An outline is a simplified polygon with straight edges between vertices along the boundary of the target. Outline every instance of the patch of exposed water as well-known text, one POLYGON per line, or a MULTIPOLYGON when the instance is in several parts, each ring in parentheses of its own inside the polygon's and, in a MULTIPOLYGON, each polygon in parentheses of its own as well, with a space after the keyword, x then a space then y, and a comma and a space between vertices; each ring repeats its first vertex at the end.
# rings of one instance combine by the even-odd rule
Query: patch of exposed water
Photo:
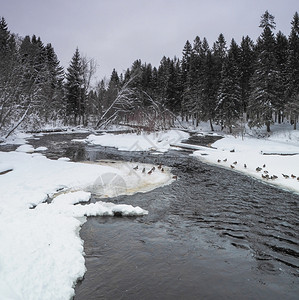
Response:
MULTIPOLYGON (((192 299, 211 298, 270 299, 296 299, 299 292, 299 259, 298 212, 299 196, 261 183, 255 179, 224 169, 204 164, 189 155, 188 151, 170 151, 159 156, 146 152, 124 152, 111 148, 72 143, 70 139, 83 137, 67 135, 48 135, 29 142, 34 146, 47 146, 46 156, 54 159, 65 155, 74 161, 117 160, 156 164, 161 163, 172 168, 172 173, 178 175, 178 180, 171 185, 162 187, 150 192, 112 198, 108 201, 137 205, 149 211, 147 216, 135 218, 123 218, 103 217, 89 218, 82 228, 80 234, 84 242, 87 272, 83 281, 77 284, 75 299, 192 299)), ((92 201, 98 200, 95 194, 92 201)))

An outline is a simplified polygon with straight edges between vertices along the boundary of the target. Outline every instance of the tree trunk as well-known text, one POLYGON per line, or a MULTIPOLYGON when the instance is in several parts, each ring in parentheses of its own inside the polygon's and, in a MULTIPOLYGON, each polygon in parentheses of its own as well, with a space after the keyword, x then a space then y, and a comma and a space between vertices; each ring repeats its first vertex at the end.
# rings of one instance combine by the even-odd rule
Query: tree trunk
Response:
POLYGON ((279 110, 278 117, 278 123, 281 124, 281 112, 279 110))
POLYGON ((6 138, 8 138, 14 130, 16 130, 18 127, 24 120, 29 110, 30 106, 29 104, 26 110, 19 121, 18 122, 8 133, 5 137, 6 138))
POLYGON ((267 131, 268 132, 272 131, 270 129, 270 121, 266 121, 267 131))
POLYGON ((210 118, 209 120, 211 131, 214 131, 213 124, 212 125, 212 120, 210 118))

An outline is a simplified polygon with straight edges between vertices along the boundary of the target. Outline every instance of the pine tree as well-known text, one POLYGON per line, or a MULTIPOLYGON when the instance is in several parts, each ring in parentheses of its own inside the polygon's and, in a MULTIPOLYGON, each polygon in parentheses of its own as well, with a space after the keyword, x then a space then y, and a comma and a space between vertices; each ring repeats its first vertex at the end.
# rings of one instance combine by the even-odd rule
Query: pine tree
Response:
POLYGON ((275 108, 276 115, 278 118, 278 123, 281 123, 282 116, 285 109, 286 101, 285 88, 287 84, 288 79, 287 76, 287 71, 288 49, 288 40, 286 36, 280 31, 279 31, 276 36, 275 54, 276 58, 277 66, 277 96, 278 98, 274 108, 275 108))
MULTIPOLYGON (((187 81, 185 85, 184 100, 183 104, 186 112, 187 110, 190 115, 191 113, 194 121, 196 118, 196 125, 198 125, 201 105, 202 105, 201 100, 201 83, 203 75, 204 70, 205 52, 204 54, 203 44, 198 36, 197 36, 194 41, 190 60, 190 64, 189 71, 187 75, 187 81)), ((206 39, 204 47, 208 47, 206 39)))
POLYGON ((179 84, 180 86, 180 76, 178 68, 179 62, 171 59, 164 56, 161 61, 159 66, 158 73, 158 81, 159 97, 158 101, 167 108, 174 112, 179 112, 180 108, 181 108, 180 104, 180 92, 179 94, 180 89, 179 84))
POLYGON ((187 40, 183 49, 183 54, 181 63, 182 73, 182 79, 184 85, 187 81, 187 78, 190 67, 191 58, 192 52, 192 47, 191 43, 187 40))
POLYGON ((45 48, 47 74, 47 93, 46 97, 47 97, 46 103, 47 109, 45 110, 51 113, 49 114, 46 113, 46 122, 48 117, 51 118, 57 117, 57 114, 63 115, 65 112, 65 106, 63 103, 63 96, 64 98, 63 90, 64 70, 59 61, 52 45, 48 43, 45 48))
POLYGON ((218 75, 218 67, 216 63, 215 58, 211 51, 208 49, 204 63, 203 67, 204 75, 201 84, 201 96, 200 94, 201 99, 200 103, 201 105, 199 109, 200 113, 200 119, 204 121, 209 121, 210 125, 212 131, 214 131, 213 125, 212 123, 215 118, 215 112, 217 97, 218 87, 216 88, 218 81, 217 77, 218 75))
POLYGON ((240 82, 239 59, 240 59, 238 46, 233 39, 227 56, 224 61, 221 74, 221 82, 218 93, 218 102, 216 108, 216 117, 222 126, 223 127, 228 127, 231 134, 232 132, 232 127, 236 122, 239 119, 241 107, 241 93, 240 82))
POLYGON ((262 17, 260 25, 263 29, 263 31, 259 39, 258 50, 259 51, 255 69, 251 82, 252 90, 250 96, 250 102, 251 126, 261 126, 265 124, 267 127, 267 132, 270 132, 270 125, 272 121, 272 116, 273 110, 278 101, 278 87, 277 64, 275 53, 275 38, 272 31, 275 27, 274 17, 266 11, 262 17))
POLYGON ((296 123, 298 119, 299 111, 299 16, 297 12, 296 12, 291 23, 292 26, 290 35, 289 36, 289 50, 287 68, 287 82, 286 95, 287 99, 286 110, 291 116, 292 120, 294 123, 294 129, 296 129, 296 123))
POLYGON ((67 108, 66 112, 68 116, 73 116, 74 119, 73 124, 77 126, 77 122, 81 123, 81 121, 84 121, 84 108, 85 110, 83 99, 84 101, 83 92, 84 94, 83 87, 83 78, 81 60, 80 53, 77 47, 72 59, 70 65, 67 69, 66 80, 65 89, 66 87, 66 92, 67 108))
POLYGON ((106 92, 107 92, 105 83, 103 79, 102 79, 98 85, 97 88, 97 97, 98 99, 97 104, 95 108, 96 112, 94 112, 98 115, 103 115, 104 107, 108 106, 105 104, 106 98, 106 92))
POLYGON ((106 98, 104 102, 104 110, 106 110, 111 104, 115 99, 119 91, 120 87, 120 81, 119 76, 116 70, 114 68, 113 70, 110 77, 110 81, 109 81, 107 90, 105 94, 106 94, 106 98))
POLYGON ((9 51, 9 45, 10 33, 8 30, 8 26, 4 18, 2 17, 0 21, 0 61, 2 61, 9 51))
POLYGON ((241 97, 242 107, 242 111, 243 113, 247 113, 247 109, 249 100, 250 90, 250 80, 254 72, 254 63, 255 59, 254 44, 252 40, 247 36, 243 37, 241 42, 240 49, 240 61, 239 65, 240 77, 241 97))
POLYGON ((183 54, 181 64, 181 71, 182 69, 181 76, 181 82, 183 87, 182 102, 182 116, 186 116, 187 121, 190 113, 189 108, 190 97, 191 99, 190 90, 190 86, 188 82, 188 75, 190 71, 192 60, 191 61, 192 55, 192 47, 191 43, 187 40, 183 49, 183 54))
POLYGON ((21 93, 21 68, 16 47, 15 39, 13 35, 11 35, 8 29, 8 26, 4 18, 1 18, 0 21, 0 131, 4 132, 13 122, 17 120, 18 116, 16 108, 18 106, 21 93))
POLYGON ((32 38, 26 35, 20 46, 20 50, 19 50, 21 58, 22 64, 23 74, 24 72, 23 80, 23 84, 24 92, 32 95, 37 93, 33 92, 36 90, 41 90, 43 84, 46 80, 47 75, 46 70, 45 61, 46 63, 45 53, 42 42, 33 35, 32 38))

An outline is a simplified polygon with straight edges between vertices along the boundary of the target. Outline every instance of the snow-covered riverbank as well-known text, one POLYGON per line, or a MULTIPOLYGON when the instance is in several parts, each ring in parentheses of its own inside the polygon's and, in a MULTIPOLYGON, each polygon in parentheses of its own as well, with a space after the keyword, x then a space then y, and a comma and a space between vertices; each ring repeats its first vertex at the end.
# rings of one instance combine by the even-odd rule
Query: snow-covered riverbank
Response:
POLYGON ((241 172, 270 184, 299 193, 299 130, 292 130, 289 125, 285 130, 279 130, 281 127, 274 128, 274 130, 270 136, 265 138, 257 138, 247 134, 243 137, 239 136, 235 137, 230 135, 226 135, 221 139, 212 144, 212 148, 202 148, 201 150, 195 151, 193 155, 205 162, 210 163, 236 171, 241 172))
MULTIPOLYGON (((258 179, 262 180, 266 183, 272 184, 292 191, 299 192, 299 130, 293 130, 291 125, 278 125, 272 127, 273 131, 270 136, 262 138, 258 136, 265 135, 263 130, 253 132, 249 130, 244 136, 240 136, 224 135, 220 133, 223 138, 208 147, 185 145, 181 142, 189 137, 188 133, 178 130, 174 130, 149 134, 121 134, 116 137, 112 134, 97 135, 91 134, 84 140, 80 140, 90 144, 115 147, 120 150, 131 151, 146 151, 150 150, 160 152, 164 152, 171 148, 171 145, 185 146, 189 149, 196 150, 193 155, 205 162, 210 163, 244 173, 258 179)), ((218 135, 208 131, 207 124, 201 124, 203 131, 194 134, 206 135, 207 134, 218 135)), ((200 129, 196 128, 193 132, 200 129)))
POLYGON ((156 170, 152 176, 147 173, 153 166, 143 164, 135 171, 136 164, 130 163, 110 163, 105 162, 97 164, 74 163, 61 160, 49 160, 39 152, 46 149, 35 149, 29 145, 23 145, 13 152, 0 152, 0 206, 0 291, 1 299, 68 299, 72 297, 76 281, 84 275, 85 269, 83 251, 83 243, 79 236, 79 231, 87 216, 120 214, 130 216, 143 215, 149 213, 139 207, 134 207, 130 205, 118 205, 106 202, 100 202, 83 205, 78 203, 88 201, 92 192, 103 197, 115 196, 121 194, 130 194, 140 191, 146 191, 172 182, 172 177, 167 167, 163 172, 156 170), (49 198, 54 199, 51 203, 44 202, 49 198), (143 167, 147 171, 142 173, 143 167))
POLYGON ((130 151, 156 151, 161 153, 168 151, 172 144, 177 143, 189 137, 189 134, 183 131, 179 130, 167 130, 169 131, 164 131, 149 133, 150 134, 144 133, 138 134, 134 133, 122 134, 114 135, 116 134, 109 134, 97 135, 93 134, 89 135, 86 139, 82 140, 75 140, 78 141, 85 142, 89 144, 96 145, 106 146, 111 147, 115 147, 119 150, 130 151))

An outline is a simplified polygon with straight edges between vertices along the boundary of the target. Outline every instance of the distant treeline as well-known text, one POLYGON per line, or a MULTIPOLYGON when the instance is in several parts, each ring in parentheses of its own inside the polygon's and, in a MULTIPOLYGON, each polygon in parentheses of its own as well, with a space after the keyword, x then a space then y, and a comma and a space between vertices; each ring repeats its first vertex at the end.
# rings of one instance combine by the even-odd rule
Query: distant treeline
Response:
POLYGON ((291 31, 288 37, 281 32, 274 34, 275 26, 274 18, 267 10, 262 16, 260 22, 261 34, 255 43, 248 36, 243 37, 239 46, 233 38, 228 46, 222 33, 210 48, 206 38, 195 37, 192 45, 188 40, 183 49, 182 58, 171 58, 163 57, 158 68, 137 59, 125 73, 119 75, 114 69, 108 82, 103 79, 94 87, 90 87, 96 66, 95 61, 81 55, 77 48, 65 73, 51 44, 44 45, 40 39, 35 36, 22 38, 10 33, 3 17, 0 22, 0 131, 8 133, 19 125, 30 127, 41 126, 52 122, 75 125, 79 124, 101 126, 113 122, 122 122, 147 125, 153 129, 162 128, 169 124, 177 117, 195 122, 209 121, 212 129, 215 123, 229 130, 242 122, 247 122, 251 126, 259 126, 266 125, 269 132, 271 123, 275 122, 279 123, 286 119, 293 123, 295 129, 299 113, 299 19, 297 11, 291 22, 291 31))

